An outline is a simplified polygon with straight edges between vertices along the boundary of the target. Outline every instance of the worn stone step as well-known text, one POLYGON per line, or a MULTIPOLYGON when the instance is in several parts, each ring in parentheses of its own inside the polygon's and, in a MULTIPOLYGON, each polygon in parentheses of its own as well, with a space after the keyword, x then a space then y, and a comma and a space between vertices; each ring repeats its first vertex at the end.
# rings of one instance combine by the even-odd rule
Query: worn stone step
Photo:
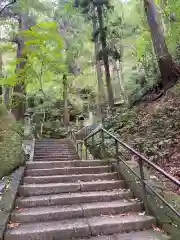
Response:
POLYGON ((150 216, 143 216, 139 214, 132 214, 134 213, 123 216, 125 215, 122 214, 118 215, 104 216, 94 217, 88 218, 88 222, 90 226, 91 232, 92 235, 109 234, 111 234, 121 232, 125 232, 136 231, 146 229, 150 229, 152 225, 152 224, 156 224, 156 221, 154 217, 150 216))
POLYGON ((50 150, 48 149, 42 149, 34 152, 37 154, 45 154, 49 153, 54 154, 72 154, 76 153, 76 150, 75 149, 71 150, 67 149, 67 150, 63 148, 57 149, 58 148, 50 150))
POLYGON ((34 161, 43 161, 41 160, 45 161, 49 161, 47 162, 52 161, 68 161, 73 160, 71 161, 76 160, 80 159, 79 158, 78 155, 74 155, 76 156, 66 156, 52 157, 40 158, 36 156, 34 156, 34 161))
POLYGON ((69 149, 70 148, 74 148, 74 145, 73 144, 65 143, 51 143, 45 142, 47 143, 43 143, 39 144, 41 143, 37 144, 36 142, 35 147, 36 148, 42 148, 40 147, 49 148, 47 149, 52 148, 56 148, 54 147, 61 148, 65 148, 69 149))
POLYGON ((35 146, 39 147, 40 146, 45 146, 49 147, 54 146, 63 146, 70 147, 74 147, 73 143, 71 142, 63 141, 65 142, 60 141, 56 140, 58 141, 51 141, 37 142, 36 141, 35 146))
POLYGON ((42 161, 36 162, 30 162, 26 164, 26 169, 43 169, 56 168, 73 167, 83 167, 96 166, 100 166, 107 165, 108 162, 104 160, 76 160, 72 161, 65 161, 67 162, 61 161, 52 161, 46 162, 42 161))
POLYGON ((64 161, 65 158, 67 161, 79 160, 79 159, 78 155, 71 155, 73 156, 69 155, 65 155, 53 156, 48 156, 44 157, 40 156, 40 157, 35 155, 34 157, 34 161, 41 161, 39 162, 45 161, 49 161, 47 162, 52 161, 64 161))
POLYGON ((75 146, 73 144, 65 143, 45 143, 41 144, 35 144, 35 148, 39 148, 43 147, 49 149, 56 147, 58 148, 62 148, 63 150, 63 148, 70 149, 75 149, 75 146))
POLYGON ((72 152, 67 151, 69 152, 65 153, 67 152, 62 153, 58 152, 59 153, 51 152, 39 153, 35 152, 34 155, 34 157, 38 158, 42 158, 43 160, 43 158, 52 157, 63 157, 67 155, 70 156, 77 156, 77 155, 76 151, 72 152))
POLYGON ((58 149, 54 150, 56 149, 52 150, 46 150, 48 151, 42 150, 37 150, 39 151, 35 150, 34 153, 34 155, 37 156, 43 156, 52 155, 57 156, 61 155, 59 156, 63 155, 63 156, 67 154, 68 155, 73 155, 77 154, 76 150, 68 151, 70 150, 61 150, 63 149, 57 150, 58 149))
POLYGON ((51 149, 55 148, 59 148, 63 149, 64 148, 69 149, 73 149, 76 147, 74 145, 70 145, 67 143, 68 144, 52 143, 54 144, 50 143, 44 143, 42 144, 35 144, 35 148, 39 149, 40 148, 44 148, 49 149, 53 148, 51 149))
POLYGON ((69 151, 67 152, 74 152, 77 150, 74 148, 58 147, 50 148, 44 147, 46 148, 39 148, 38 150, 35 148, 37 152, 38 153, 42 153, 40 152, 44 153, 49 152, 53 152, 54 150, 55 153, 60 152, 60 153, 63 152, 61 153, 69 151))
POLYGON ((109 172, 111 171, 111 167, 109 166, 94 166, 92 167, 72 167, 62 168, 38 169, 29 169, 25 170, 25 176, 47 176, 58 175, 75 174, 81 174, 94 173, 98 173, 109 172))
POLYGON ((43 138, 45 139, 36 140, 37 145, 39 143, 49 142, 54 143, 59 142, 57 143, 71 142, 71 140, 67 138, 61 139, 47 138, 43 138))
POLYGON ((105 216, 93 217, 85 219, 84 218, 62 221, 54 221, 38 222, 25 224, 21 224, 13 228, 9 228, 5 234, 5 240, 24 240, 28 239, 35 240, 48 240, 69 239, 77 237, 86 237, 91 235, 91 234, 96 236, 102 234, 109 234, 126 232, 147 229, 151 228, 151 224, 155 224, 155 219, 150 216, 141 216, 137 214, 132 214, 127 216, 118 215, 110 216, 105 216))
POLYGON ((37 158, 35 158, 35 156, 33 162, 42 162, 42 160, 45 162, 60 161, 66 161, 64 162, 69 161, 79 160, 79 157, 77 156, 74 158, 66 157, 62 157, 54 158, 54 157, 43 159, 39 158, 41 159, 37 158))
POLYGON ((87 238, 75 239, 78 240, 170 240, 171 238, 169 236, 165 235, 161 232, 153 231, 154 230, 150 230, 148 231, 143 231, 133 232, 135 231, 128 233, 123 233, 110 235, 106 235, 91 237, 87 238))
POLYGON ((58 139, 53 139, 53 141, 48 141, 50 140, 44 141, 36 141, 35 143, 36 145, 49 144, 53 145, 54 144, 64 145, 65 144, 70 146, 73 145, 72 141, 67 140, 69 141, 61 141, 58 139))
POLYGON ((35 145, 35 149, 42 149, 46 150, 51 149, 56 149, 54 150, 58 149, 62 149, 60 150, 64 149, 69 150, 75 149, 75 146, 74 145, 64 144, 51 144, 47 143, 49 144, 36 145, 38 144, 35 145))
POLYGON ((117 181, 113 180, 105 181, 86 182, 68 183, 58 183, 38 184, 33 184, 21 185, 19 188, 19 196, 27 196, 53 194, 60 193, 75 192, 82 191, 80 192, 91 191, 97 191, 110 190, 115 189, 124 188, 124 181, 122 180, 117 181))
POLYGON ((42 206, 58 205, 62 205, 69 204, 67 205, 73 204, 90 203, 95 202, 112 201, 124 199, 128 199, 132 198, 132 192, 128 190, 120 189, 116 190, 110 191, 88 192, 77 192, 73 193, 57 194, 42 195, 38 196, 21 197, 16 200, 16 204, 19 208, 23 208, 42 206))
POLYGON ((76 158, 77 156, 77 154, 76 153, 70 154, 72 153, 65 153, 63 154, 64 153, 56 155, 52 154, 47 154, 43 156, 44 155, 39 155, 35 154, 34 156, 35 160, 36 158, 41 159, 43 159, 44 162, 44 159, 53 157, 54 158, 61 158, 61 157, 65 158, 63 157, 68 158, 68 157, 73 158, 73 157, 76 158))
POLYGON ((75 182, 82 181, 86 182, 89 181, 106 180, 113 180, 117 179, 117 173, 99 173, 97 174, 87 174, 69 175, 62 175, 44 176, 34 176, 24 177, 23 181, 25 185, 26 184, 37 184, 52 183, 69 182, 75 182))
POLYGON ((54 146, 58 145, 56 146, 62 146, 60 145, 65 146, 63 145, 68 146, 73 146, 73 144, 69 142, 65 141, 60 141, 56 140, 58 141, 54 140, 56 141, 49 141, 37 142, 36 140, 35 145, 36 146, 40 146, 45 145, 43 146, 47 145, 48 147, 56 145, 54 146))
POLYGON ((75 153, 76 152, 75 148, 71 149, 66 149, 62 147, 63 148, 48 149, 47 148, 36 150, 35 153, 40 154, 52 153, 53 154, 54 153, 55 154, 59 153, 57 154, 71 153, 75 153))
POLYGON ((62 143, 60 144, 67 143, 71 143, 72 141, 71 140, 66 138, 64 139, 57 139, 49 138, 45 139, 45 138, 40 140, 36 140, 36 142, 34 143, 38 144, 47 143, 47 142, 52 144, 55 143, 62 143))
POLYGON ((74 205, 68 205, 64 206, 60 205, 45 207, 28 208, 24 209, 16 209, 13 213, 11 217, 11 221, 21 223, 26 222, 30 222, 52 220, 63 220, 72 218, 85 217, 89 217, 103 215, 120 214, 130 212, 135 212, 142 211, 143 207, 143 205, 139 202, 125 201, 121 201, 117 200, 119 201, 106 202, 90 203, 74 205))
POLYGON ((71 150, 68 149, 66 150, 62 148, 58 149, 57 148, 53 149, 48 149, 44 148, 46 149, 38 149, 40 150, 35 149, 34 152, 35 155, 40 155, 44 156, 48 154, 70 154, 68 153, 73 154, 71 153, 75 154, 76 152, 76 150, 75 149, 71 150))

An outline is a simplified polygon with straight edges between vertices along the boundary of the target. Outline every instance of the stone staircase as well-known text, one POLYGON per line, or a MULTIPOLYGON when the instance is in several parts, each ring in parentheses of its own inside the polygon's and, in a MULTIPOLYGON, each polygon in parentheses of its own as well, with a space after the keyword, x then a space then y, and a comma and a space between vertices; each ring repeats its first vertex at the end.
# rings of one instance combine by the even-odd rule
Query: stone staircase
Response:
POLYGON ((36 142, 35 149, 34 161, 27 164, 23 180, 20 186, 14 209, 4 237, 5 240, 58 240, 73 239, 82 240, 86 239, 93 240, 164 240, 169 238, 161 233, 153 231, 152 226, 156 224, 154 217, 145 215, 142 203, 133 197, 132 193, 126 188, 123 180, 117 178, 117 173, 111 172, 111 168, 107 161, 99 160, 80 160, 77 155, 74 147, 70 140, 66 139, 60 140, 46 139, 36 142))

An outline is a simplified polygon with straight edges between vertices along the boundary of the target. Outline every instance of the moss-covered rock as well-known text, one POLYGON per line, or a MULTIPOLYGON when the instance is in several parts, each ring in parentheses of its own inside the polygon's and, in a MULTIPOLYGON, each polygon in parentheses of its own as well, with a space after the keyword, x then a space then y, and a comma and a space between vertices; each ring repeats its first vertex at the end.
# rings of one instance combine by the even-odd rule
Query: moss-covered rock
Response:
POLYGON ((22 147, 22 139, 20 135, 16 132, 16 122, 12 115, 11 114, 7 112, 3 105, 0 105, 0 167, 0 178, 8 174, 14 169, 23 164, 24 161, 22 147))

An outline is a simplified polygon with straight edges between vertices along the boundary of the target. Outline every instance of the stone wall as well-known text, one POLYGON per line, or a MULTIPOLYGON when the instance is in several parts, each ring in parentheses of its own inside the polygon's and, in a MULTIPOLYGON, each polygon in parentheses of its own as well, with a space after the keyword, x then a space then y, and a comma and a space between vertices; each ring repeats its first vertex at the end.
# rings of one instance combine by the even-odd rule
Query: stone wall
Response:
MULTIPOLYGON (((148 208, 149 214, 150 214, 156 217, 157 221, 164 231, 170 234, 171 235, 173 240, 179 240, 180 232, 180 218, 168 208, 166 204, 161 201, 150 189, 146 188, 147 194, 148 208)), ((178 211, 180 212, 180 196, 172 192, 166 188, 160 179, 153 180, 151 179, 152 175, 151 176, 147 169, 145 169, 145 178, 147 183, 154 189, 170 204, 178 211)), ((114 170, 118 171, 123 178, 124 178, 127 185, 133 192, 135 196, 135 197, 139 198, 143 201, 143 192, 142 187, 138 179, 134 177, 134 176, 121 161, 118 167, 115 162, 112 162, 114 170)), ((133 161, 127 161, 127 163, 135 172, 139 174, 139 168, 137 162, 133 161)))

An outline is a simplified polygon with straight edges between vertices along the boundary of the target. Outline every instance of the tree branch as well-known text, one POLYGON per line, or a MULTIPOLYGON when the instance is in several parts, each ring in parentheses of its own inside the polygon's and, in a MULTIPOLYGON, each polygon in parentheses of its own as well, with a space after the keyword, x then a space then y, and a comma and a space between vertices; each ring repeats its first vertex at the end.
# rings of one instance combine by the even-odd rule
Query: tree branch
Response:
POLYGON ((0 11, 0 16, 6 8, 11 5, 17 2, 17 0, 12 0, 12 1, 5 5, 0 11))

